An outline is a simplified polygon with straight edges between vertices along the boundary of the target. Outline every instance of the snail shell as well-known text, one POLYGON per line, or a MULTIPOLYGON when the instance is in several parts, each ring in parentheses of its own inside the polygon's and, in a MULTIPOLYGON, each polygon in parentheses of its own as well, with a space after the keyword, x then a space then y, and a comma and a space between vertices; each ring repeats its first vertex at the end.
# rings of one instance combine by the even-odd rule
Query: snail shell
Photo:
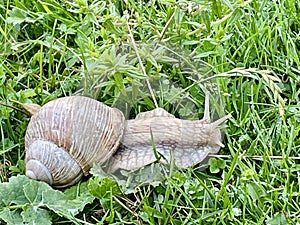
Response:
POLYGON ((67 97, 57 99, 46 104, 38 111, 33 115, 28 125, 25 137, 25 143, 26 155, 25 159, 26 165, 26 175, 32 179, 44 181, 56 187, 64 187, 74 184, 81 179, 82 175, 87 175, 94 162, 102 163, 108 159, 117 149, 124 131, 124 123, 125 119, 122 113, 118 110, 107 106, 97 101, 90 98, 79 96, 67 97))

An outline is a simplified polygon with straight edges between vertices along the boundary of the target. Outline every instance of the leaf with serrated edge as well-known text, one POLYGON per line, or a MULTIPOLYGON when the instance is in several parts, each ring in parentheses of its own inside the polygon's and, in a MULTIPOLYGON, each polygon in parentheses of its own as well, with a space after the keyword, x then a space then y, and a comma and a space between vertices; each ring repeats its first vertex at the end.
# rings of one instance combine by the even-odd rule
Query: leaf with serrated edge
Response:
POLYGON ((71 188, 72 191, 67 191, 66 194, 62 192, 53 190, 48 190, 43 192, 42 197, 44 204, 50 209, 59 215, 67 218, 71 220, 72 221, 74 221, 74 216, 81 212, 85 206, 85 205, 93 202, 94 198, 88 191, 87 186, 86 188, 86 183, 82 183, 80 186, 79 191, 79 195, 74 198, 71 197, 70 193, 74 191, 74 193, 77 193, 77 189, 76 191, 77 186, 71 188))
POLYGON ((4 202, 4 205, 9 206, 13 204, 20 205, 22 205, 28 203, 27 199, 24 195, 22 187, 29 182, 29 178, 20 175, 18 176, 10 177, 9 182, 5 182, 0 184, 0 202, 4 202))
POLYGON ((81 224, 76 220, 75 216, 84 209, 86 204, 93 202, 94 198, 88 191, 86 183, 83 183, 79 186, 75 186, 65 191, 65 193, 53 189, 48 184, 30 179, 23 175, 19 175, 10 178, 8 182, 0 184, 0 205, 4 207, 0 214, 0 219, 1 219, 9 224, 23 224, 24 221, 27 224, 51 224, 50 216, 45 208, 50 209, 59 215, 68 219, 76 224, 81 224))

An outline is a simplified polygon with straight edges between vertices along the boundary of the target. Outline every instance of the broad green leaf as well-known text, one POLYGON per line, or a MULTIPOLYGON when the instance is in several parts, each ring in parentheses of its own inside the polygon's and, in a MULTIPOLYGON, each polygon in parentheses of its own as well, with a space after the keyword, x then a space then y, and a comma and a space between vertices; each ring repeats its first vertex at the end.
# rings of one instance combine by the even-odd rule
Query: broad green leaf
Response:
POLYGON ((8 208, 3 208, 2 212, 1 210, 0 213, 0 223, 1 221, 2 220, 6 222, 6 224, 11 225, 23 225, 23 220, 21 215, 20 214, 19 209, 11 210, 8 208))
POLYGON ((44 188, 45 191, 48 187, 43 183, 41 184, 37 182, 29 182, 23 186, 23 190, 24 194, 26 197, 28 202, 31 203, 38 203, 42 201, 42 197, 41 194, 44 188))
POLYGON ((121 192, 116 181, 111 178, 107 177, 101 177, 101 178, 96 176, 89 180, 88 188, 89 188, 90 193, 100 200, 101 206, 105 209, 109 209, 111 206, 112 202, 112 196, 119 195, 121 194, 121 192))
POLYGON ((36 96, 36 92, 32 89, 26 89, 24 90, 23 90, 19 92, 20 94, 20 96, 22 100, 25 100, 32 97, 36 96))
POLYGON ((31 207, 25 209, 21 214, 23 221, 24 222, 29 225, 34 225, 39 224, 48 225, 52 224, 50 216, 48 211, 47 210, 36 207, 31 206, 31 207))
POLYGON ((26 19, 27 13, 17 8, 15 8, 11 10, 9 14, 10 15, 7 20, 8 23, 19 24, 25 21, 26 19))
POLYGON ((32 23, 36 22, 36 19, 31 18, 26 11, 22 10, 18 8, 13 8, 10 12, 7 21, 9 23, 11 23, 15 25, 17 24, 21 24, 23 22, 27 22, 32 23))
POLYGON ((84 209, 85 205, 93 202, 94 198, 89 192, 87 188, 87 184, 83 182, 80 186, 79 191, 78 190, 79 195, 75 195, 76 192, 77 194, 77 189, 76 191, 77 186, 71 187, 70 191, 66 191, 67 194, 63 193, 63 192, 51 189, 47 190, 42 193, 42 197, 43 201, 48 208, 52 210, 56 213, 71 220, 76 215, 84 209), (74 192, 73 196, 72 197, 71 192, 74 192))
POLYGON ((26 184, 27 184, 29 180, 27 177, 23 176, 18 176, 14 177, 9 178, 9 182, 1 183, 0 186, 0 201, 4 203, 5 206, 9 206, 13 204, 20 205, 24 204, 28 202, 26 197, 24 194, 22 187, 26 184))
MULTIPOLYGON (((117 183, 124 194, 136 193, 136 188, 140 186, 151 185, 155 187, 159 185, 165 178, 163 171, 163 166, 159 163, 154 163, 149 165, 135 171, 130 171, 122 170, 114 174, 108 174, 104 171, 100 165, 95 165, 91 170, 91 174, 98 177, 102 179, 106 178, 113 179, 117 183)), ((91 192, 95 194, 95 190, 98 187, 93 187, 94 184, 91 183, 89 187, 91 192)), ((101 182, 107 183, 108 181, 111 185, 110 181, 106 180, 101 182)), ((106 188, 108 187, 103 187, 106 188)), ((99 193, 98 196, 99 198, 99 193)))
POLYGON ((221 159, 211 158, 209 160, 209 168, 211 173, 217 173, 221 170, 219 169, 224 169, 226 165, 226 164, 225 160, 221 159))
POLYGON ((114 194, 112 195, 121 194, 121 192, 116 182, 111 178, 105 177, 101 178, 99 177, 95 177, 91 179, 90 178, 88 186, 90 193, 99 199, 100 199, 107 196, 106 195, 109 193, 110 193, 114 194))
POLYGON ((267 224, 270 225, 284 225, 289 224, 284 214, 285 213, 278 213, 280 214, 276 214, 271 218, 267 220, 267 224))
POLYGON ((20 220, 27 224, 51 224, 51 220, 48 209, 51 210, 57 214, 68 219, 76 224, 79 224, 75 217, 78 213, 82 211, 86 205, 93 202, 94 198, 89 192, 87 188, 87 184, 83 183, 78 186, 71 187, 64 192, 57 190, 55 190, 46 183, 32 180, 23 175, 19 175, 10 178, 8 182, 0 184, 0 203, 3 207, 3 209, 0 213, 0 219, 10 224, 23 224, 20 220))

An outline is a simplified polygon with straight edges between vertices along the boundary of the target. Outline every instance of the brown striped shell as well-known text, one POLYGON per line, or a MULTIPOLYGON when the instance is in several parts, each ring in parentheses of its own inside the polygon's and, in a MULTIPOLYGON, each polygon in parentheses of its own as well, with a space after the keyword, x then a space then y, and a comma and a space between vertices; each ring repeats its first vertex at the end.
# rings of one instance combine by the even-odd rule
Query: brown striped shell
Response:
POLYGON ((82 175, 87 175, 93 163, 102 163, 108 159, 117 149, 124 132, 124 123, 125 119, 122 113, 117 109, 109 107, 97 101, 90 98, 78 96, 61 98, 49 102, 33 115, 28 125, 25 137, 26 160, 26 175, 31 178, 44 181, 56 187, 63 187, 71 185, 79 181, 82 175))

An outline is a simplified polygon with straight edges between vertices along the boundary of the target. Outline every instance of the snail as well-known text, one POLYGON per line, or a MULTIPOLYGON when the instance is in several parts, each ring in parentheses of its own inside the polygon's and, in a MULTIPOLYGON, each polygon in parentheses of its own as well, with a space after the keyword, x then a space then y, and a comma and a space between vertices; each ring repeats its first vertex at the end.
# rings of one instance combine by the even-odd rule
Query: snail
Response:
POLYGON ((102 164, 106 161, 107 171, 111 173, 121 169, 134 170, 157 161, 153 148, 154 145, 157 152, 165 157, 160 158, 162 163, 168 163, 172 158, 178 168, 185 168, 200 163, 211 153, 217 153, 223 145, 221 141, 221 132, 218 126, 231 116, 227 115, 214 122, 210 123, 209 108, 209 98, 206 94, 204 119, 191 121, 176 118, 163 109, 159 108, 138 114, 135 119, 126 120, 121 111, 110 107, 91 98, 80 96, 63 97, 49 102, 33 114, 28 125, 25 136, 26 164, 26 176, 33 179, 43 181, 55 187, 60 188, 70 186, 78 182, 84 175, 88 175, 90 169, 94 163, 102 164))

